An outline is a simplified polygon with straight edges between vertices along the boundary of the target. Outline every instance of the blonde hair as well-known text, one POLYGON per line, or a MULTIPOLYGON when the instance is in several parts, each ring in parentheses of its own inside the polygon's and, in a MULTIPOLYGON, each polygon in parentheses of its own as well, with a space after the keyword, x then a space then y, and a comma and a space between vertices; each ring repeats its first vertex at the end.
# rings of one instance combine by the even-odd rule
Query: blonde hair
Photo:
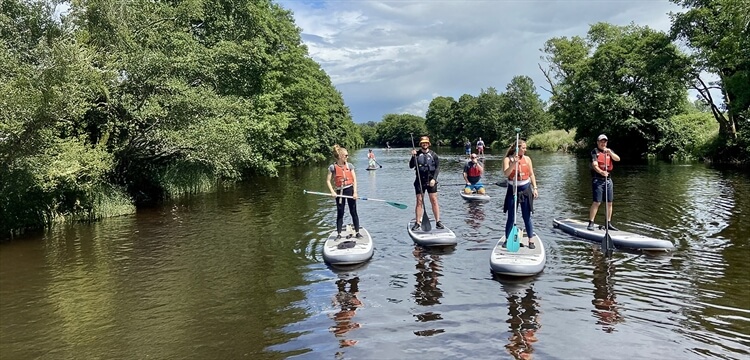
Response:
POLYGON ((333 147, 333 155, 336 160, 341 159, 342 155, 342 153, 347 152, 347 149, 338 145, 339 144, 335 144, 333 147))

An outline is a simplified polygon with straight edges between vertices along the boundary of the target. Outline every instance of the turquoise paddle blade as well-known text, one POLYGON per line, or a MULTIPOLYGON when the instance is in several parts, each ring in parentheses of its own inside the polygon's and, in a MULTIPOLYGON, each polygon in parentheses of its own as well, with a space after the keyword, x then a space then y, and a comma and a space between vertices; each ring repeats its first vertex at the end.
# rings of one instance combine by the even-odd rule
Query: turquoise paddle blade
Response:
POLYGON ((520 238, 521 234, 519 232, 518 228, 514 225, 512 228, 507 240, 506 241, 506 247, 509 252, 515 252, 519 251, 520 247, 520 238))

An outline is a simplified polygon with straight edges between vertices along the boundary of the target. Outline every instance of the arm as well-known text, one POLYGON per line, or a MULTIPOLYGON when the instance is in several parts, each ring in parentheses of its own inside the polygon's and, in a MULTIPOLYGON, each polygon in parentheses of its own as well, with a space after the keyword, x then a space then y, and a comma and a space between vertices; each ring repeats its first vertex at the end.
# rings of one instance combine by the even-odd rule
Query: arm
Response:
POLYGON ((414 168, 416 165, 416 151, 414 150, 412 150, 412 155, 410 159, 409 166, 409 168, 414 168))
MULTIPOLYGON (((352 177, 353 183, 353 197, 356 199, 358 196, 358 187, 357 189, 358 184, 356 175, 354 167, 352 165, 351 170, 352 177)), ((346 165, 349 166, 349 164, 346 165)))
POLYGON ((434 175, 433 179, 437 182, 437 180, 439 172, 439 158, 435 152, 432 152, 433 157, 434 157, 436 169, 434 175))
POLYGON ((605 151, 607 152, 613 161, 620 161, 620 157, 611 150, 613 149, 607 148, 605 151))
POLYGON ((592 167, 593 171, 604 177, 608 177, 608 172, 605 171, 599 167, 598 161, 597 159, 598 149, 594 149, 591 154, 592 162, 592 167))
POLYGON ((536 198, 538 197, 538 191, 537 184, 533 167, 532 160, 530 157, 526 156, 526 160, 528 164, 530 172, 530 177, 532 188, 533 197, 536 198))
POLYGON ((326 183, 329 189, 332 196, 336 196, 336 193, 332 185, 331 181, 332 177, 332 174, 329 170, 327 173, 326 183))
POLYGON ((503 160, 503 172, 506 178, 510 176, 511 172, 513 171, 513 167, 511 166, 511 162, 510 157, 508 157, 506 156, 503 160))

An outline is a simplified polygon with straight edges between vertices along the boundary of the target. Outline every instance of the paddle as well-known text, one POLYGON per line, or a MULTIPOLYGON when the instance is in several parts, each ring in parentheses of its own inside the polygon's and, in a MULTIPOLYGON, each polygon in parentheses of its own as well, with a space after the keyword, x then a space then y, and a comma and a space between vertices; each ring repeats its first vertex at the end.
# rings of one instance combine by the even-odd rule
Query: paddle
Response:
POLYGON ((378 161, 373 159, 375 163, 380 167, 378 168, 383 168, 383 166, 377 162, 378 161))
MULTIPOLYGON (((415 171, 419 185, 420 189, 420 195, 422 198, 423 213, 421 223, 421 227, 422 231, 427 232, 431 230, 430 220, 427 214, 425 201, 424 200, 424 190, 422 186, 422 182, 419 173, 419 169, 416 154, 415 159, 415 171)), ((410 133, 411 140, 413 148, 416 152, 416 149, 412 133, 410 133)))
MULTIPOLYGON (((519 239, 521 235, 516 224, 517 202, 517 185, 518 171, 519 169, 518 164, 518 160, 515 161, 514 182, 514 195, 513 218, 513 226, 509 235, 506 244, 507 250, 510 252, 515 252, 519 251, 520 247, 520 243, 519 239)), ((516 144, 514 156, 518 157, 519 147, 519 136, 520 128, 516 128, 516 144)))
MULTIPOLYGON (((613 253, 614 248, 614 244, 612 239, 609 233, 609 210, 607 194, 608 192, 609 175, 608 173, 606 178, 605 176, 604 191, 605 213, 605 234, 604 238, 602 242, 602 251, 606 257, 611 257, 613 253)), ((608 156, 605 152, 605 172, 608 172, 608 156)))
MULTIPOLYGON (((360 200, 375 201, 384 202, 390 205, 400 209, 406 209, 407 205, 405 204, 378 199, 368 198, 364 197, 360 197, 354 198, 353 196, 341 195, 336 195, 336 197, 345 198, 350 198, 360 200)), ((304 194, 311 194, 327 196, 331 196, 330 193, 319 192, 304 190, 303 191, 304 194)))

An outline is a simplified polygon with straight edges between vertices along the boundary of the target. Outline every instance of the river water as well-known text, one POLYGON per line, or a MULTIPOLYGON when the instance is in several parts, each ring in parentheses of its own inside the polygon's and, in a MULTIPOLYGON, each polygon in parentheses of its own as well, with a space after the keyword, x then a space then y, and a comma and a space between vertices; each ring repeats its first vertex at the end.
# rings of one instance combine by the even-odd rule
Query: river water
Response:
MULTIPOLYGON (((458 245, 453 249, 431 250, 414 247, 405 226, 414 215, 413 175, 407 164, 409 149, 374 150, 382 169, 366 172, 366 149, 351 153, 359 177, 359 195, 409 204, 406 211, 375 201, 358 201, 360 220, 373 236, 376 254, 368 263, 353 269, 333 269, 321 260, 322 243, 335 226, 335 209, 332 199, 303 193, 303 189, 325 192, 325 165, 284 170, 278 179, 258 178, 244 184, 142 210, 135 214, 94 223, 61 226, 0 245, 0 359, 444 359, 463 358, 486 359, 748 359, 750 352, 750 178, 746 173, 714 170, 701 164, 677 165, 659 163, 618 167, 615 171, 615 223, 619 228, 674 242, 673 253, 657 254, 617 251, 610 262, 601 256, 599 246, 552 229, 553 217, 585 218, 590 204, 590 178, 586 161, 563 154, 532 153, 540 190, 534 217, 536 230, 546 245, 548 260, 543 274, 520 280, 493 277, 489 269, 489 253, 504 229, 503 188, 489 184, 490 203, 466 204, 459 196, 462 166, 450 151, 441 149, 440 202, 443 222, 457 233, 458 245)), ((487 183, 498 181, 501 163, 497 155, 487 157, 487 183)))

